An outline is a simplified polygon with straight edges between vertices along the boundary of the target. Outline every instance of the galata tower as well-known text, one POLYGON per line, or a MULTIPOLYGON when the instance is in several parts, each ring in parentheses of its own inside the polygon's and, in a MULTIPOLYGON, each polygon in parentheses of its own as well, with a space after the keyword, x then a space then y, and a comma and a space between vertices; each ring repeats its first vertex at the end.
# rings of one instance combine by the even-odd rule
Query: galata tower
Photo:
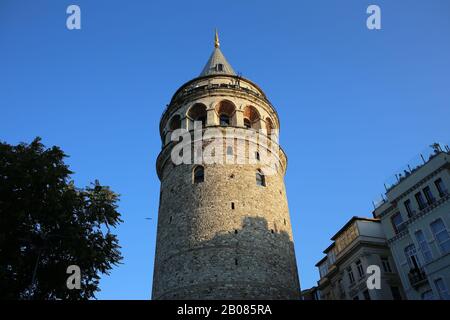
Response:
POLYGON ((157 173, 161 182, 152 299, 300 299, 300 288, 284 180, 288 159, 278 143, 279 118, 276 111, 263 92, 255 83, 236 74, 221 52, 218 35, 216 31, 214 50, 199 76, 181 86, 172 97, 160 120, 160 132, 162 140, 162 149, 157 159, 157 173), (190 146, 180 152, 181 144, 190 146))

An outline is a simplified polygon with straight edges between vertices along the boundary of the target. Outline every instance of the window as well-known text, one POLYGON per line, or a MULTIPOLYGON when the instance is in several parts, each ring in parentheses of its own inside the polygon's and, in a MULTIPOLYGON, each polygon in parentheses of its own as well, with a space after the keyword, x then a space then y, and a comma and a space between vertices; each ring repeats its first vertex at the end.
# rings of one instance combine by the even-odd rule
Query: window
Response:
POLYGON ((364 299, 367 300, 371 300, 370 294, 368 290, 366 289, 363 293, 364 299))
POLYGON ((216 67, 216 71, 222 72, 223 70, 223 64, 217 64, 216 67))
POLYGON ((418 258, 416 248, 414 244, 411 244, 404 249, 405 255, 407 259, 408 264, 411 269, 419 269, 421 265, 420 266, 420 262, 418 258))
POLYGON ((336 260, 336 256, 334 251, 332 250, 328 253, 327 257, 328 255, 328 259, 330 264, 334 264, 336 260))
POLYGON ((442 278, 439 278, 434 281, 436 287, 440 298, 442 300, 450 300, 450 296, 446 285, 442 278))
POLYGON ((392 271, 389 261, 389 259, 387 258, 381 258, 382 264, 382 265, 384 272, 391 273, 392 271))
POLYGON ((341 279, 339 279, 338 282, 338 286, 340 295, 343 296, 345 295, 345 292, 343 284, 343 280, 341 279))
POLYGON ((422 300, 433 300, 434 298, 432 290, 429 290, 425 292, 421 295, 422 300))
POLYGON ((266 186, 265 181, 265 177, 261 171, 261 170, 258 169, 256 173, 256 184, 259 186, 266 186))
POLYGON ((225 114, 221 114, 220 117, 220 125, 223 126, 229 126, 230 124, 230 118, 229 116, 225 114))
POLYGON ((427 205, 423 197, 422 193, 419 192, 415 194, 415 198, 418 204, 420 210, 424 209, 427 205))
POLYGON ((402 300, 402 299, 399 288, 395 286, 390 286, 392 296, 393 300, 402 300))
POLYGON ((196 166, 194 169, 193 178, 193 182, 195 183, 199 183, 204 182, 204 167, 202 166, 196 166))
POLYGON ((227 155, 233 155, 233 147, 229 146, 227 148, 227 155))
POLYGON ((358 273, 360 279, 364 277, 364 272, 362 264, 360 260, 357 260, 356 263, 356 265, 358 273))
MULTIPOLYGON (((187 117, 191 119, 194 123, 193 124, 193 128, 198 127, 200 124, 197 122, 201 122, 202 127, 206 126, 207 116, 207 109, 205 105, 200 103, 196 103, 191 107, 187 113, 187 117)), ((191 129, 190 126, 189 129, 191 129)))
POLYGON ((266 124, 267 136, 270 138, 272 134, 272 132, 274 128, 274 126, 272 120, 270 118, 266 118, 266 124))
POLYGON ((441 178, 438 178, 434 183, 439 193, 439 196, 442 197, 447 194, 447 191, 443 182, 441 178))
POLYGON ((424 194, 428 204, 431 205, 435 200, 429 186, 428 186, 424 188, 423 191, 424 194))
POLYGON ((326 262, 321 265, 320 264, 319 271, 321 278, 323 278, 328 272, 328 266, 327 262, 326 262))
POLYGON ((231 202, 231 209, 234 210, 235 209, 235 205, 234 202, 231 202))
POLYGON ((413 216, 414 212, 411 207, 411 202, 408 198, 408 200, 404 201, 404 205, 407 212, 408 217, 409 217, 413 216))
POLYGON ((398 232, 402 231, 402 226, 401 226, 403 222, 402 216, 401 216, 400 212, 398 212, 392 216, 391 219, 391 220, 395 233, 400 233, 398 232))
POLYGON ((347 273, 349 280, 350 284, 353 284, 355 281, 354 275, 352 270, 351 267, 348 267, 347 269, 347 273))
POLYGON ((427 263, 431 261, 433 257, 427 241, 426 240, 425 236, 422 230, 419 230, 415 232, 415 236, 419 245, 420 251, 421 251, 425 262, 427 263))
POLYGON ((261 118, 259 113, 257 109, 253 106, 249 105, 250 106, 245 106, 243 110, 244 126, 249 129, 257 129, 255 130, 261 129, 261 118))
POLYGON ((255 155, 256 160, 260 161, 260 156, 259 151, 258 153, 256 150, 255 155))
POLYGON ((439 218, 430 225, 432 231, 436 240, 438 243, 441 250, 443 254, 450 252, 450 237, 448 232, 442 220, 442 219, 439 218))
POLYGON ((235 114, 236 108, 234 104, 230 101, 228 100, 222 100, 216 105, 215 110, 215 111, 219 118, 219 124, 222 126, 229 126, 235 123, 235 114))

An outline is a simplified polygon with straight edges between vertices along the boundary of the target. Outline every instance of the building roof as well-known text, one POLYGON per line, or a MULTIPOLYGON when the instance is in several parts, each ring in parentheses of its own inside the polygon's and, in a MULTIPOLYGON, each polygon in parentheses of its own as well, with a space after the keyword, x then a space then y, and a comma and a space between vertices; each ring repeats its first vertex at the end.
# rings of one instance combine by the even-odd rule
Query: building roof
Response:
POLYGON ((328 246, 323 252, 323 253, 327 254, 329 251, 335 247, 335 242, 332 242, 331 245, 328 246))
POLYGON ((354 223, 352 222, 358 221, 356 220, 363 221, 375 222, 379 223, 381 222, 380 219, 369 218, 363 217, 353 216, 335 235, 330 239, 332 240, 336 240, 337 237, 343 232, 351 225, 354 223))
MULTIPOLYGON (((323 253, 327 254, 335 245, 335 241, 337 237, 356 221, 366 221, 380 223, 381 221, 380 219, 376 219, 363 217, 353 216, 333 237, 330 239, 333 241, 330 246, 327 247, 323 252, 323 253)), ((318 267, 324 262, 327 260, 328 256, 326 254, 321 260, 317 262, 315 266, 318 267)))
POLYGON ((327 260, 327 258, 329 257, 325 256, 314 265, 317 267, 318 267, 327 260))
POLYGON ((215 39, 215 46, 213 51, 205 66, 199 76, 218 75, 237 75, 233 69, 226 59, 221 50, 218 35, 216 30, 215 39))

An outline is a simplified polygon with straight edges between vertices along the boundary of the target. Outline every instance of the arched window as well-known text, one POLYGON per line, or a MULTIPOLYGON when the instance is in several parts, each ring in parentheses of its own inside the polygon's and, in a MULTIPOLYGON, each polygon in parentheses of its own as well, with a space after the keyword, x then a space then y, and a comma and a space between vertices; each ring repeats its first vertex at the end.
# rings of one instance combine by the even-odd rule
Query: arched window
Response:
POLYGON ((246 106, 243 111, 244 122, 244 126, 249 129, 251 128, 254 129, 260 129, 260 115, 258 111, 255 107, 251 106, 246 106))
POLYGON ((234 125, 234 121, 233 119, 235 114, 235 110, 236 110, 235 106, 232 102, 227 100, 223 100, 215 107, 217 115, 219 116, 219 124, 222 126, 227 126, 234 125))
POLYGON ((259 186, 264 186, 262 187, 266 186, 265 180, 265 176, 264 175, 259 168, 256 173, 256 184, 259 186))
POLYGON ((195 103, 189 110, 187 114, 188 118, 190 118, 193 122, 197 121, 201 121, 203 127, 207 126, 206 125, 207 114, 206 107, 205 105, 200 103, 195 103))
POLYGON ((220 125, 223 126, 229 126, 230 124, 230 117, 226 114, 221 114, 220 117, 220 125))
POLYGON ((272 120, 270 118, 266 118, 266 123, 267 135, 270 137, 272 135, 272 131, 274 128, 274 126, 272 120))
POLYGON ((202 166, 197 166, 194 168, 193 175, 193 183, 199 183, 204 182, 204 167, 202 166))
POLYGON ((173 131, 177 129, 181 128, 181 117, 178 115, 176 115, 172 117, 169 123, 169 127, 170 131, 173 131))

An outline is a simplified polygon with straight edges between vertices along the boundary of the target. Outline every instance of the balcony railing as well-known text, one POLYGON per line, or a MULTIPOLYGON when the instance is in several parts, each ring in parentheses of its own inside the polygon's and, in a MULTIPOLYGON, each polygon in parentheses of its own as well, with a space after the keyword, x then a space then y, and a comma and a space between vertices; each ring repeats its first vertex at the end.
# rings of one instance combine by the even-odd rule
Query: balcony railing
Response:
POLYGON ((275 109, 265 95, 262 94, 256 90, 242 86, 237 83, 232 84, 224 83, 212 83, 198 86, 187 86, 177 91, 172 98, 171 102, 166 106, 161 116, 160 120, 161 120, 172 104, 176 101, 181 100, 188 96, 192 94, 206 92, 209 90, 224 89, 230 89, 243 92, 262 99, 266 101, 273 108, 276 114, 275 109))
POLYGON ((409 281, 412 287, 416 288, 415 289, 428 282, 425 272, 422 269, 418 268, 414 268, 410 270, 408 274, 409 281))
MULTIPOLYGON (((388 201, 387 200, 385 194, 386 194, 402 181, 422 167, 425 164, 436 156, 441 153, 450 153, 450 149, 449 144, 435 143, 423 150, 406 164, 397 170, 397 173, 392 175, 385 180, 384 184, 385 190, 384 194, 383 194, 372 202, 375 210, 388 201)), ((439 195, 442 197, 443 195, 439 195)))

